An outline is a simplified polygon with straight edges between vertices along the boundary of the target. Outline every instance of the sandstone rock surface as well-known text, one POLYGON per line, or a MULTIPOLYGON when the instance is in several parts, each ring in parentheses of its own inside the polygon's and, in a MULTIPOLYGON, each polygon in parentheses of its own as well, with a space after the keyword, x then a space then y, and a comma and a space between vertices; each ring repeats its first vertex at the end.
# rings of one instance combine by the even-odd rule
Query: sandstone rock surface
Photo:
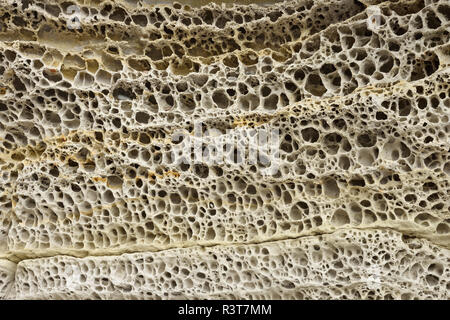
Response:
POLYGON ((26 1, 0 0, 0 299, 365 299, 449 299, 450 282, 450 3, 445 0, 384 0, 192 1, 161 3, 143 0, 99 1, 26 1))

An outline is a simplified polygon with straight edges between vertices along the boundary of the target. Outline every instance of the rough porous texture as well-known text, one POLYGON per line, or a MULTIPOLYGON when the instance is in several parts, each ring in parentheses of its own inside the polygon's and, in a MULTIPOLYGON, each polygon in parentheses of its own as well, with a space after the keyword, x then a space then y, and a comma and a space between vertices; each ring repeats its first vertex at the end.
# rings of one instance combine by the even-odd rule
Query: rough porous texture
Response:
POLYGON ((197 1, 154 5, 155 1, 41 1, 0 0, 0 299, 192 299, 196 298, 369 299, 449 299, 450 293, 450 3, 446 0, 383 0, 197 1))
POLYGON ((126 254, 114 257, 75 258, 64 256, 25 260, 19 264, 16 276, 17 298, 60 299, 81 299, 85 298, 124 299, 167 298, 171 299, 212 298, 255 299, 304 298, 323 299, 347 297, 355 299, 378 298, 445 298, 447 294, 447 284, 450 274, 447 260, 449 252, 431 244, 427 241, 407 237, 393 231, 369 230, 342 230, 327 235, 253 245, 229 245, 206 248, 171 249, 153 253, 126 254))

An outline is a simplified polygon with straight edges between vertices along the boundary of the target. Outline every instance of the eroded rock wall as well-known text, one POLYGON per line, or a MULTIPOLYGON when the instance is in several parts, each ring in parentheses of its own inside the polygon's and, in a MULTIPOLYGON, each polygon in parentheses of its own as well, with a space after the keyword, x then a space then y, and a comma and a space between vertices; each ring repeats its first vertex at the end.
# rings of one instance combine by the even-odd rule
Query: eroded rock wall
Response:
POLYGON ((17 299, 82 299, 86 298, 107 299, 212 299, 339 299, 343 297, 355 299, 394 298, 400 299, 412 298, 445 299, 447 295, 447 285, 450 274, 448 263, 448 250, 437 247, 424 240, 409 238, 391 230, 341 230, 332 234, 320 236, 252 245, 228 245, 205 248, 172 249, 153 253, 140 253, 109 257, 74 258, 66 256, 25 260, 19 264, 16 276, 17 299))
POLYGON ((16 264, 8 260, 0 259, 0 299, 4 299, 15 298, 15 285, 14 280, 15 278, 16 264))
POLYGON ((448 299, 450 228, 450 157, 449 120, 450 4, 443 0, 384 1, 329 0, 313 1, 240 1, 234 4, 205 3, 201 1, 155 5, 142 1, 0 1, 0 260, 0 298, 34 299, 119 298, 343 298, 448 299))

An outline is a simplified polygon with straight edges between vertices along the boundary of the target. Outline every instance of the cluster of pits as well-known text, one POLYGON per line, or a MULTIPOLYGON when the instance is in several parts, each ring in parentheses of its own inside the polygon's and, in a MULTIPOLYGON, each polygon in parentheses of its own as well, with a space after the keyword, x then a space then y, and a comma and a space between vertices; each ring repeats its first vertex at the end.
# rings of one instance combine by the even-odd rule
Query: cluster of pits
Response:
POLYGON ((16 275, 15 289, 19 299, 204 299, 208 298, 255 299, 419 299, 447 299, 450 273, 447 250, 434 246, 426 241, 410 238, 393 231, 343 231, 318 238, 309 238, 254 245, 205 248, 177 249, 154 253, 125 254, 119 257, 92 257, 80 259, 64 256, 23 261, 19 263, 16 275), (327 286, 316 286, 325 282, 327 286))

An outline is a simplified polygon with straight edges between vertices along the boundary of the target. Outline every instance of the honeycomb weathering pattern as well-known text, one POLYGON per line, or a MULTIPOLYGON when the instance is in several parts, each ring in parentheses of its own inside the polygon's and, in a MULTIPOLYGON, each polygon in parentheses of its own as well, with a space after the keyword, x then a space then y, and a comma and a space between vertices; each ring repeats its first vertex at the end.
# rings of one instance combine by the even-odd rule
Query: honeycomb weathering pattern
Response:
POLYGON ((13 297, 14 293, 14 281, 16 268, 16 264, 8 260, 0 259, 0 299, 5 299, 13 297))
POLYGON ((389 298, 448 299, 450 230, 450 80, 450 4, 445 0, 381 1, 331 0, 263 1, 188 1, 154 5, 156 1, 0 1, 0 299, 226 298, 357 299, 389 298), (257 139, 276 132, 262 144, 257 139))
POLYGON ((448 265, 448 251, 431 244, 427 241, 403 236, 398 232, 386 230, 340 230, 335 233, 321 236, 251 245, 230 245, 205 248, 172 249, 153 253, 139 253, 110 257, 75 258, 66 256, 26 260, 19 263, 16 275, 17 298, 60 299, 82 299, 86 298, 111 299, 187 299, 198 298, 243 299, 299 299, 308 298, 319 299, 348 297, 353 299, 382 298, 446 298, 450 269, 448 265))
POLYGON ((332 234, 253 245, 229 245, 204 248, 173 249, 152 253, 139 253, 108 257, 75 258, 66 256, 25 260, 18 264, 16 279, 17 298, 28 299, 82 299, 86 298, 109 299, 190 299, 194 298, 247 299, 312 298, 316 299, 349 297, 355 299, 380 298, 446 298, 450 269, 448 265, 448 250, 435 246, 424 240, 404 237, 399 233, 387 230, 340 230, 332 234))

